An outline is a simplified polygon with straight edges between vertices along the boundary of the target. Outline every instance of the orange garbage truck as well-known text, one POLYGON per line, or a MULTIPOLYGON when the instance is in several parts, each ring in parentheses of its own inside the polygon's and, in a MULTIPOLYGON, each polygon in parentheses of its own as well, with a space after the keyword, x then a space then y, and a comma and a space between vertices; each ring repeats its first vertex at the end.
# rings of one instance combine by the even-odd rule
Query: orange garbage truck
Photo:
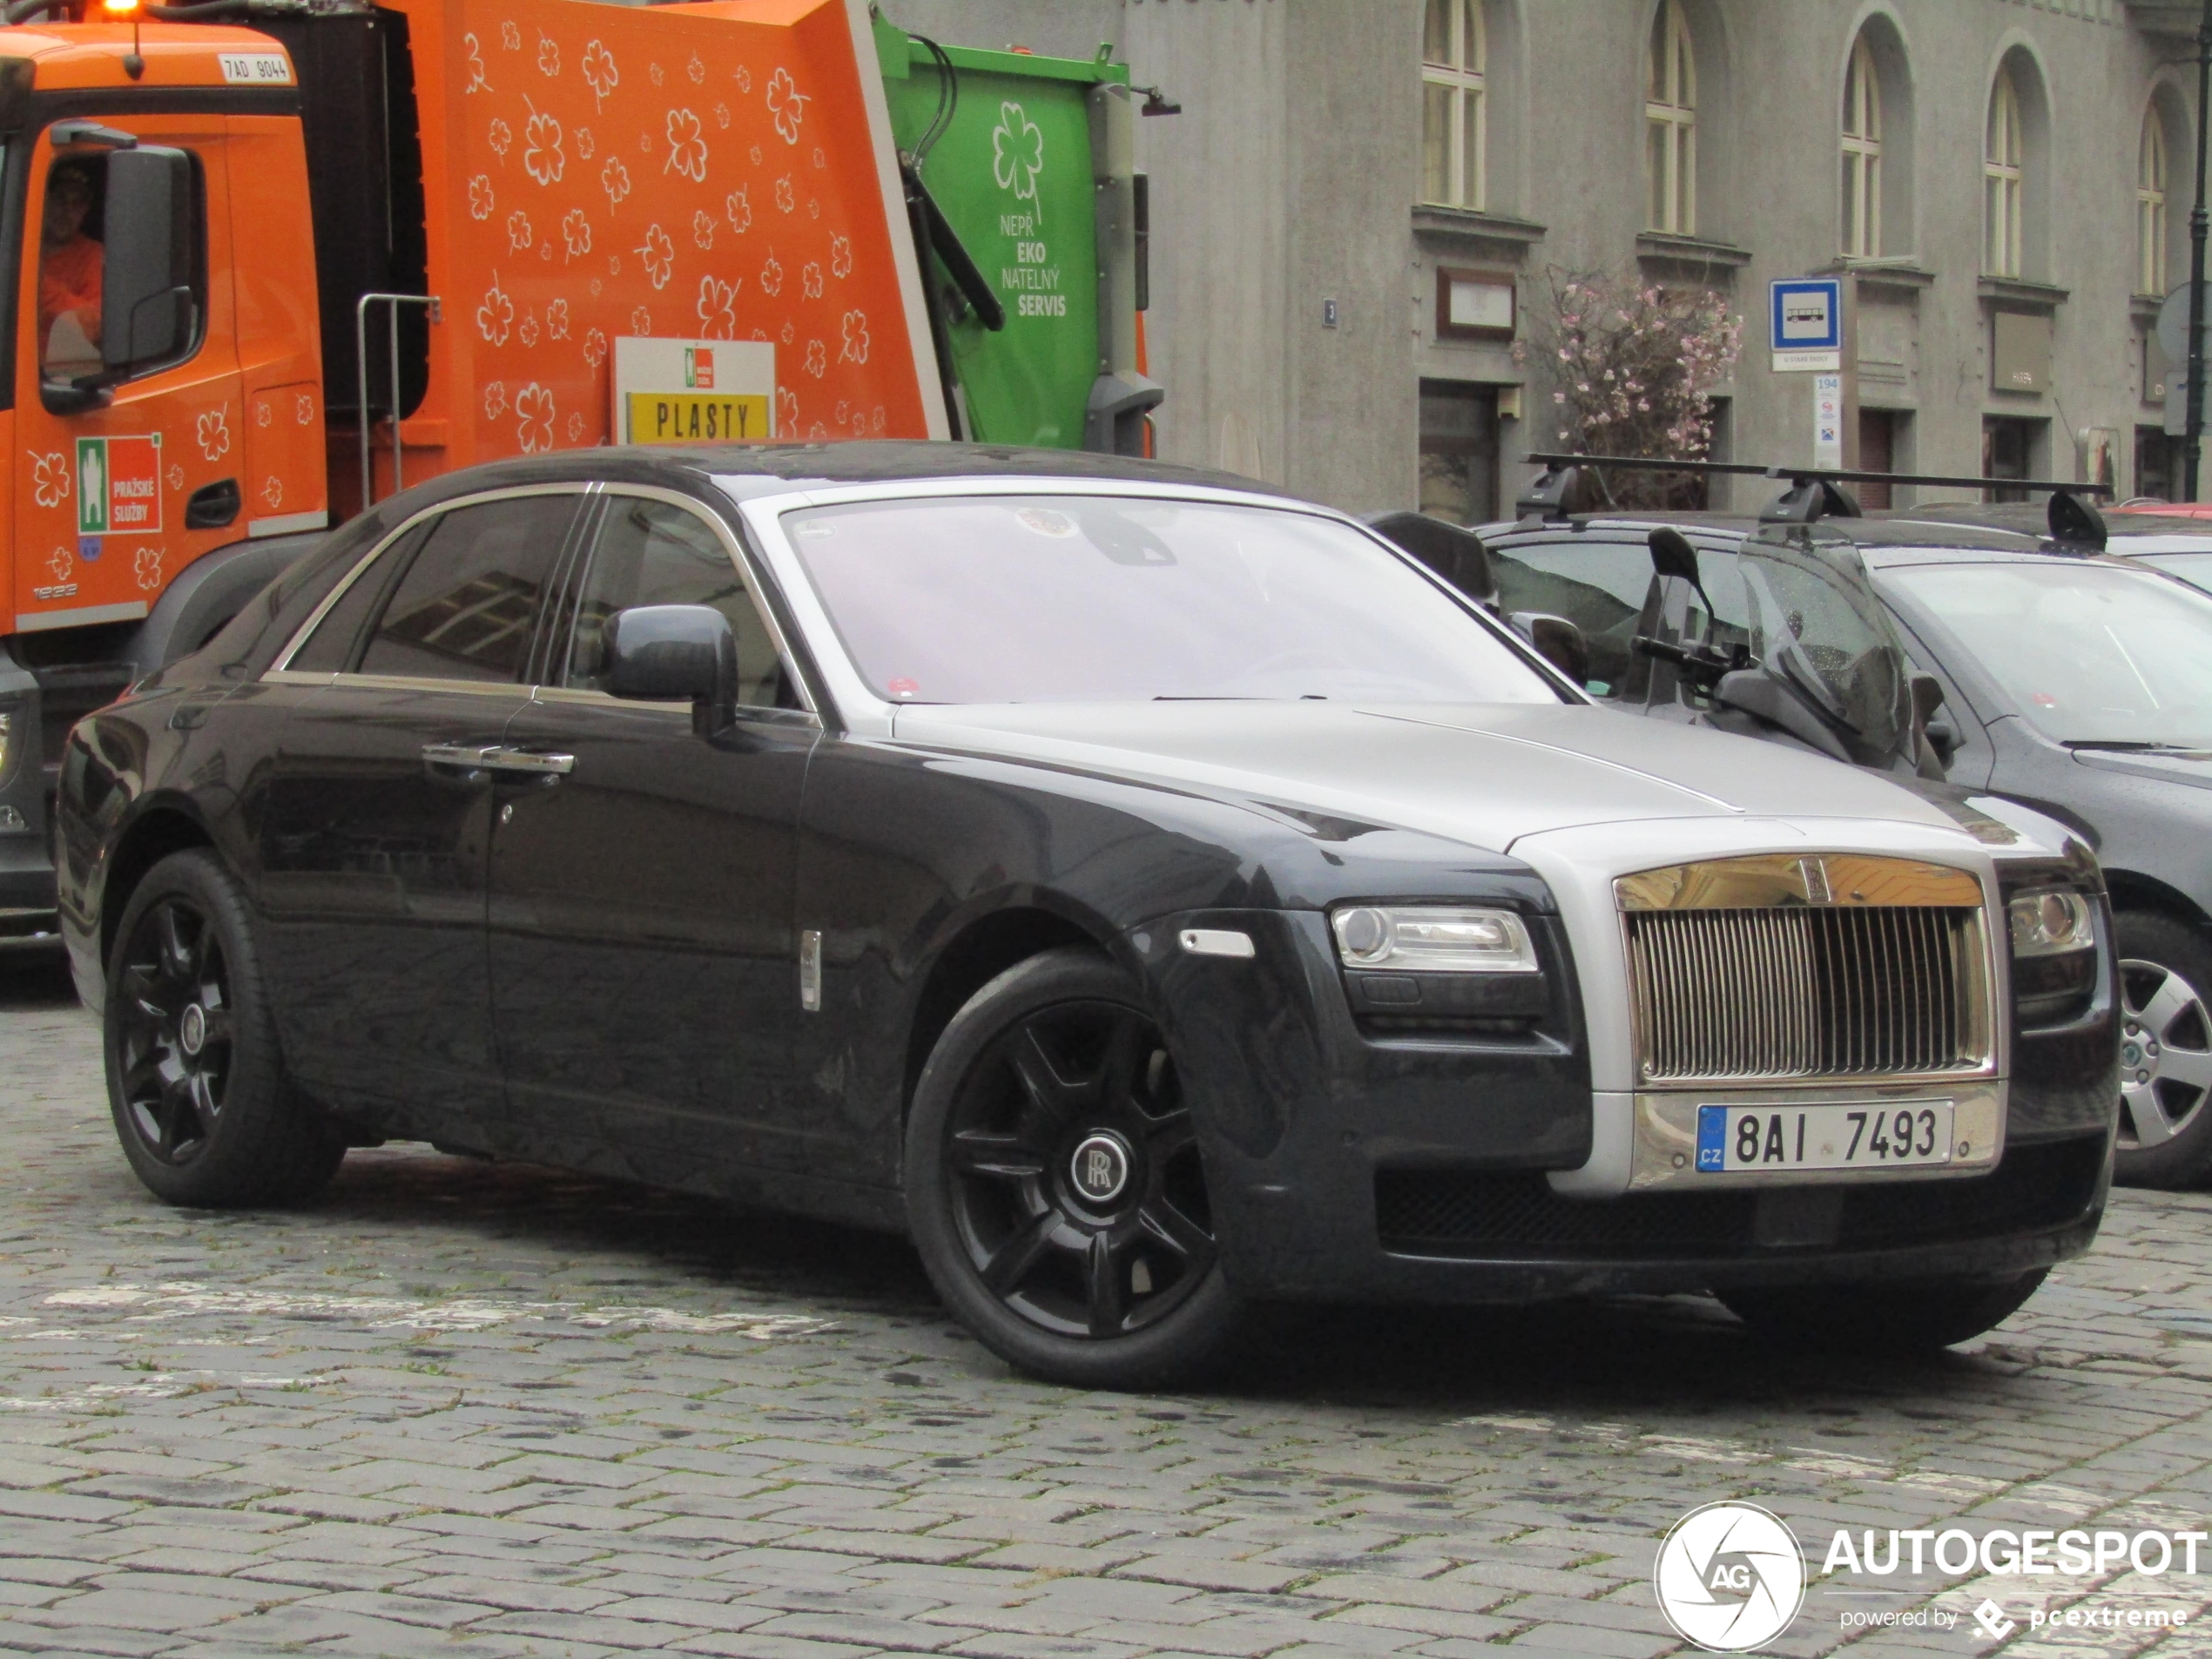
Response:
POLYGON ((1130 164, 1135 102, 1124 65, 942 46, 896 28, 864 0, 719 0, 640 7, 569 0, 238 0, 161 7, 133 0, 15 0, 0 30, 0 948, 52 938, 55 896, 47 828, 62 737, 78 717, 204 641, 330 525, 406 483, 494 457, 600 443, 943 436, 1139 453, 1161 389, 1142 373, 1145 182, 1130 164))

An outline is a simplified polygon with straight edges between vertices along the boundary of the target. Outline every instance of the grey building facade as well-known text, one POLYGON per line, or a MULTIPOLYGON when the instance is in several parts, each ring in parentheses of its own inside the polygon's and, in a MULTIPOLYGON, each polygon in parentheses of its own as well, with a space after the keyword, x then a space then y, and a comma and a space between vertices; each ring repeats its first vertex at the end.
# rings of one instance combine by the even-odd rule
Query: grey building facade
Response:
POLYGON ((2107 477, 2123 496, 2178 491, 2179 442, 2164 435, 2166 365, 2152 334, 2158 296, 2186 280, 2194 165, 2194 3, 2171 0, 887 0, 900 24, 954 42, 1085 57, 1111 42, 1142 84, 1159 84, 1183 113, 1139 123, 1139 162, 1152 176, 1150 366, 1170 393, 1156 422, 1162 457, 1231 469, 1359 510, 1415 503, 1469 521, 1508 512, 1526 450, 1559 447, 1552 383, 1529 339, 1542 327, 1555 273, 1610 272, 1661 289, 1716 288, 1743 321, 1741 358, 1713 391, 1716 456, 1800 464, 1814 460, 1814 376, 1770 368, 1767 292, 1771 279, 1835 273, 1845 291, 1844 455, 1859 466, 1983 476, 2107 477))

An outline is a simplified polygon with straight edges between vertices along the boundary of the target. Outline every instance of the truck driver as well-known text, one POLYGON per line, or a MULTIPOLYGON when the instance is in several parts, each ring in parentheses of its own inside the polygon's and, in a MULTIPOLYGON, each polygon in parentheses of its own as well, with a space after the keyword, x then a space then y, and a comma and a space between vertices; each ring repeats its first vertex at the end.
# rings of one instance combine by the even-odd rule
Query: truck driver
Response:
POLYGON ((84 226, 100 193, 89 163, 65 159, 56 164, 49 174, 43 219, 38 303, 43 367, 48 373, 99 367, 104 262, 103 243, 85 233, 84 226))

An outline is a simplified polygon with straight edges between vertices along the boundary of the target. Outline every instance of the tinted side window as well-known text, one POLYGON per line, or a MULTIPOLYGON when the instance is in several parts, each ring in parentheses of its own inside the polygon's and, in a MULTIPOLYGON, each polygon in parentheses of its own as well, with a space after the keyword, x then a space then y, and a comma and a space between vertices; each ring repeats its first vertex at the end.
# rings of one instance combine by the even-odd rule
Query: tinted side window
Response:
POLYGON ((598 689, 604 624, 613 613, 640 605, 690 604, 711 606, 728 617, 737 640, 740 704, 758 707, 798 707, 783 671, 775 644, 749 593, 746 579, 712 528, 695 513, 671 502, 618 496, 609 497, 584 583, 563 683, 572 687, 598 689))
POLYGON ((288 669, 310 672, 345 671, 352 666, 364 628, 396 576, 421 545, 430 527, 426 523, 398 538, 347 586, 288 663, 288 669))
POLYGON ((362 673, 453 680, 519 683, 529 653, 540 608, 578 497, 559 494, 515 498, 455 509, 436 521, 386 606, 359 664, 362 673))

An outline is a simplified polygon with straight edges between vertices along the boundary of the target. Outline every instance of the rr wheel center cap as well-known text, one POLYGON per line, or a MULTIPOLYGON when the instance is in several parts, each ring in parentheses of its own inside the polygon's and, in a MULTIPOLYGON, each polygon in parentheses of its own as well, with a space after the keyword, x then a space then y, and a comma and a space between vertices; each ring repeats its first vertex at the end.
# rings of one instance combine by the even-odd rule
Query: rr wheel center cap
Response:
POLYGON ((206 1036, 206 1016, 202 1006, 196 1001, 185 1007, 179 1022, 179 1044, 187 1056, 197 1056, 204 1047, 206 1036))
POLYGON ((1069 1174, 1073 1190, 1084 1202, 1095 1205, 1108 1205, 1121 1197, 1129 1185, 1134 1161, 1129 1144, 1113 1132, 1102 1130, 1088 1135, 1076 1148, 1070 1159, 1069 1174))

